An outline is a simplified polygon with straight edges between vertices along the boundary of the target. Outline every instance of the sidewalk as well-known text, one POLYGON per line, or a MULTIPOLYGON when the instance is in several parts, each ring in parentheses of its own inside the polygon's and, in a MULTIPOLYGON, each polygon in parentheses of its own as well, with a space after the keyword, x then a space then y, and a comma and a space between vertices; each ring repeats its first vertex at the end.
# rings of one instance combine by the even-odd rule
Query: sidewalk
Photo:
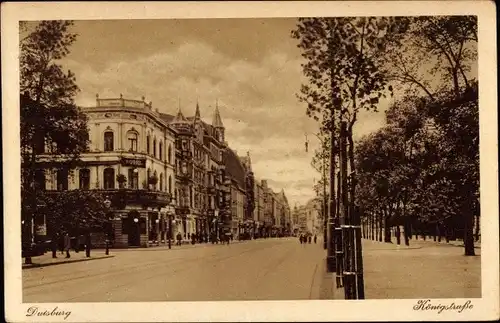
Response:
POLYGON ((65 258, 65 254, 63 255, 58 250, 57 254, 57 258, 52 258, 52 252, 48 252, 41 256, 33 257, 32 260, 33 264, 25 264, 23 259, 22 269, 38 268, 41 267, 56 265, 79 262, 103 259, 114 257, 114 255, 105 255, 104 250, 98 250, 92 250, 90 256, 92 257, 86 258, 85 251, 81 251, 78 253, 74 252, 74 250, 70 251, 71 258, 65 258))
MULTIPOLYGON (((411 240, 409 246, 381 242, 362 239, 363 255, 363 266, 365 294, 365 299, 406 299, 429 298, 476 298, 481 297, 481 264, 480 249, 476 249, 476 256, 463 256, 463 247, 459 248, 461 241, 452 243, 417 240, 411 240)), ((344 299, 344 290, 335 288, 335 274, 328 274, 330 290, 324 294, 332 295, 332 299, 344 299)))
POLYGON ((363 257, 365 292, 365 299, 393 299, 424 298, 470 298, 481 297, 481 260, 480 256, 465 257, 462 248, 450 248, 453 244, 439 243, 433 241, 411 240, 408 246, 363 240, 363 257))

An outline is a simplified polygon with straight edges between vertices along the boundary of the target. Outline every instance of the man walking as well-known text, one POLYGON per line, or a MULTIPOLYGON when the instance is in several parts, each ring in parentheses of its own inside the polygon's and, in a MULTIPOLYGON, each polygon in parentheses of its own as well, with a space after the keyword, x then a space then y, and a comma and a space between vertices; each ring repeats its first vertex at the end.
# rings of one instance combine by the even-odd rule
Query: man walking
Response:
POLYGON ((316 245, 317 241, 317 236, 315 233, 314 238, 314 242, 316 245))
POLYGON ((90 257, 91 245, 91 236, 90 232, 85 234, 85 243, 86 257, 90 257))
POLYGON ((57 232, 54 232, 52 236, 51 243, 52 258, 57 258, 56 254, 57 254, 59 235, 57 232))
POLYGON ((66 257, 64 258, 70 258, 70 253, 69 251, 71 247, 71 239, 68 232, 65 232, 64 239, 64 249, 66 252, 66 257))

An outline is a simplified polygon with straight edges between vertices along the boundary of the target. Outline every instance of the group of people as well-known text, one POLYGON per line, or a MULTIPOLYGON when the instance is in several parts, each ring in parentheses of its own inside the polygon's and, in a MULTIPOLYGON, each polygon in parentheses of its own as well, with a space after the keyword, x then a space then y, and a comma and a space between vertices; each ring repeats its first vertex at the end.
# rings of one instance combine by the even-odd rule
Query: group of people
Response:
POLYGON ((300 234, 299 239, 301 244, 305 244, 307 243, 311 244, 312 239, 316 245, 317 240, 317 236, 315 234, 313 239, 310 234, 300 234))
MULTIPOLYGON (((66 253, 66 258, 70 258, 71 240, 72 239, 67 231, 62 231, 60 232, 56 232, 52 235, 51 244, 52 258, 57 258, 57 250, 59 249, 62 255, 66 253)), ((80 250, 80 246, 84 245, 86 253, 86 257, 90 257, 91 245, 91 233, 86 233, 85 235, 81 235, 76 238, 74 245, 74 249, 77 254, 80 250)))
MULTIPOLYGON (((205 232, 205 234, 199 233, 187 233, 187 239, 191 241, 191 244, 202 243, 209 242, 209 238, 205 232)), ((182 245, 183 235, 181 232, 178 232, 176 236, 176 245, 178 245, 178 246, 182 245)), ((214 243, 213 239, 211 236, 212 243, 214 243)))

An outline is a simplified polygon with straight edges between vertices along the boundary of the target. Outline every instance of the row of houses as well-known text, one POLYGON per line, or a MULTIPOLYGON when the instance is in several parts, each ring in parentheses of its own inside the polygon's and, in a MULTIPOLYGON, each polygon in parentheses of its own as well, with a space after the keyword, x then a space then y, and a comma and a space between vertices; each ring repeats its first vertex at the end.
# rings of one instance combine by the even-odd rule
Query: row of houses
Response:
MULTIPOLYGON (((42 157, 50 155, 50 147, 42 147, 36 177, 37 185, 48 192, 77 189, 99 191, 110 201, 110 211, 115 247, 142 246, 163 242, 179 235, 187 241, 194 234, 203 240, 228 234, 237 239, 286 234, 290 232, 290 210, 284 191, 274 193, 265 180, 256 181, 252 170, 250 154, 240 156, 228 146, 225 136, 225 129, 217 105, 210 125, 202 120, 198 103, 193 117, 185 117, 180 108, 175 115, 162 113, 144 100, 133 100, 122 98, 100 98, 96 94, 96 106, 80 108, 88 117, 89 150, 82 154, 78 165, 69 169, 54 163, 53 159, 42 157)), ((37 236, 47 235, 46 219, 35 219, 37 236)))
POLYGON ((300 233, 309 233, 315 235, 319 234, 319 235, 323 234, 323 218, 321 214, 321 201, 315 198, 308 201, 305 205, 295 206, 292 213, 292 220, 293 224, 292 228, 292 232, 296 235, 300 233))

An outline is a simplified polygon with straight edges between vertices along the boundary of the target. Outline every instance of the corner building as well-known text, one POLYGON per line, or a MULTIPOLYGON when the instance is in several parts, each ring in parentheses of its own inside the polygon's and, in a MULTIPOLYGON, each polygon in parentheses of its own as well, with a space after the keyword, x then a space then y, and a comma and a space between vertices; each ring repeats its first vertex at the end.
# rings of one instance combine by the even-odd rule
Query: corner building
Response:
MULTIPOLYGON (((60 165, 42 164, 41 172, 44 180, 43 187, 49 194, 56 194, 61 191, 74 189, 87 190, 95 190, 111 201, 110 214, 112 221, 113 247, 145 247, 165 241, 165 235, 168 229, 166 218, 167 206, 172 203, 172 195, 175 189, 175 159, 174 148, 176 133, 161 119, 158 111, 152 109, 152 103, 141 100, 131 100, 120 98, 101 99, 96 94, 96 106, 80 108, 88 117, 89 139, 90 143, 88 151, 80 155, 81 163, 74 169, 66 169, 60 165)), ((96 237, 95 246, 105 243, 96 237)))

